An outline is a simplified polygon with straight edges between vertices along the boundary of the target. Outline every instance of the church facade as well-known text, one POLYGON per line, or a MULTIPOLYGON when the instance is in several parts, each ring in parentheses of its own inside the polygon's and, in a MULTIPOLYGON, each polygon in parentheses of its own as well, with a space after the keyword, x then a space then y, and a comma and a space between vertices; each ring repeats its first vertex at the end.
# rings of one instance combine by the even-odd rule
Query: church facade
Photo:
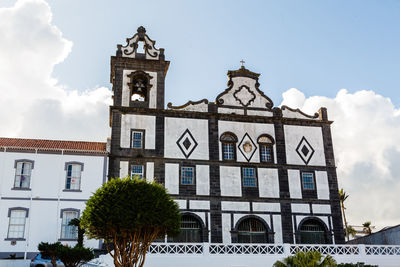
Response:
POLYGON ((170 62, 165 60, 164 49, 158 49, 141 26, 135 35, 127 40, 127 46, 118 45, 116 56, 111 57, 111 71, 110 80, 113 86, 113 103, 110 109, 111 138, 110 142, 108 178, 131 176, 145 177, 163 184, 179 205, 182 213, 181 236, 161 239, 157 242, 260 243, 303 243, 338 244, 344 243, 343 225, 339 203, 338 188, 330 125, 326 108, 321 108, 316 114, 308 115, 299 110, 284 106, 274 107, 273 102, 263 92, 258 81, 259 75, 242 66, 237 70, 228 71, 228 86, 212 101, 202 100, 178 106, 169 103, 165 109, 165 79, 170 62), (138 48, 142 44, 144 52, 139 54, 138 48))

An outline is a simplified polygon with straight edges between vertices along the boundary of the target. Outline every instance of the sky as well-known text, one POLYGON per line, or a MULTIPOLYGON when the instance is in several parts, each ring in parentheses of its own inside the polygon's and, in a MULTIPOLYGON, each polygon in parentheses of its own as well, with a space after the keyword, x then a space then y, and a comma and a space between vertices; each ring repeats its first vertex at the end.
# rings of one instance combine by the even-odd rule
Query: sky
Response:
POLYGON ((260 74, 260 89, 273 100, 276 107, 285 104, 312 114, 322 106, 327 107, 329 118, 334 121, 332 131, 339 183, 350 196, 347 201, 347 216, 350 224, 357 225, 369 220, 378 228, 400 223, 400 213, 398 195, 400 191, 400 74, 400 1, 355 1, 294 1, 175 1, 31 0, 0 0, 0 124, 0 136, 8 137, 103 141, 109 136, 108 119, 108 107, 111 103, 110 56, 114 55, 117 44, 126 45, 126 38, 133 36, 140 25, 146 26, 147 33, 156 43, 156 48, 165 48, 166 59, 171 61, 166 80, 166 101, 178 105, 205 98, 211 101, 226 88, 228 70, 238 69, 243 58, 248 69, 260 74))

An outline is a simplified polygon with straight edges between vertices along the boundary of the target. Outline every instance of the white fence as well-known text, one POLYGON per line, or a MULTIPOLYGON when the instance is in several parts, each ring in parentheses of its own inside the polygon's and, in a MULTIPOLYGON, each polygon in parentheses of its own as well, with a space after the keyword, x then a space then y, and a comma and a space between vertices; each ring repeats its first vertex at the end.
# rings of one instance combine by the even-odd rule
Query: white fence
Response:
MULTIPOLYGON (((154 243, 149 249, 145 265, 147 267, 205 267, 263 267, 272 266, 274 262, 282 259, 299 251, 306 251, 315 250, 320 252, 325 255, 329 254, 334 257, 338 263, 356 263, 361 262, 368 264, 379 265, 379 267, 392 266, 400 267, 400 246, 357 245, 303 245, 281 244, 216 244, 204 243, 200 244, 154 243)), ((112 258, 108 255, 103 255, 91 263, 86 265, 86 267, 104 266, 113 266, 112 258)))

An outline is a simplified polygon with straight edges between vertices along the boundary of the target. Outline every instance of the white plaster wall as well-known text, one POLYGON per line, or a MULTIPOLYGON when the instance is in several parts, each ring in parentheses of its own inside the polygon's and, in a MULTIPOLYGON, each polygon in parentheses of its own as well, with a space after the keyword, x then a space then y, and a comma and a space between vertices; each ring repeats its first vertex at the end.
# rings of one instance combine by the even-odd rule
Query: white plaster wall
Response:
POLYGON ((274 243, 279 244, 283 243, 283 237, 282 228, 281 215, 272 215, 272 219, 274 228, 275 235, 274 236, 274 243))
MULTIPOLYGON (((255 96, 255 98, 247 107, 267 108, 266 107, 267 100, 257 91, 255 86, 256 82, 256 80, 246 77, 234 77, 233 79, 232 77, 233 85, 230 91, 226 94, 221 97, 224 101, 224 105, 238 106, 243 107, 243 105, 233 97, 236 90, 238 90, 240 86, 245 85, 246 85, 255 96)), ((242 102, 247 102, 247 99, 250 99, 250 94, 248 98, 243 98, 242 102)))
POLYGON ((292 203, 291 206, 292 213, 310 213, 310 208, 309 204, 302 204, 296 203, 292 203))
POLYGON ((147 182, 153 182, 154 180, 154 162, 147 162, 146 165, 146 178, 147 182))
POLYGON ((144 143, 145 149, 155 149, 155 116, 140 115, 126 114, 121 114, 121 139, 120 144, 121 148, 131 148, 131 130, 136 129, 145 130, 144 143))
POLYGON ((198 144, 197 146, 191 154, 189 159, 196 159, 207 160, 209 159, 208 136, 208 120, 193 119, 179 118, 175 118, 165 117, 165 133, 164 131, 165 138, 165 148, 164 152, 166 158, 177 158, 184 159, 185 156, 180 149, 177 144, 178 139, 183 135, 186 129, 189 129, 193 137, 198 144))
POLYGON ((247 110, 247 115, 258 116, 262 116, 271 117, 273 116, 273 112, 268 111, 252 110, 247 110))
POLYGON ((308 165, 325 166, 326 164, 323 144, 322 131, 321 127, 300 126, 284 125, 284 129, 286 146, 286 150, 287 164, 306 165, 297 153, 296 149, 302 138, 304 136, 309 143, 315 151, 308 165))
POLYGON ((187 106, 183 108, 182 108, 178 110, 186 111, 203 112, 208 112, 208 104, 201 102, 202 103, 194 104, 190 104, 187 106))
POLYGON ((279 185, 278 170, 276 169, 258 168, 258 174, 259 192, 259 196, 262 197, 279 198, 279 185))
POLYGON ((187 209, 187 200, 177 199, 173 200, 178 204, 180 210, 181 209, 187 209))
POLYGON ((222 235, 223 243, 231 244, 231 235, 230 231, 232 230, 231 221, 231 214, 227 213, 222 213, 222 235))
POLYGON ((129 162, 127 161, 120 161, 120 178, 123 178, 129 175, 130 175, 129 172, 129 162))
POLYGON ((316 204, 312 204, 313 213, 332 214, 331 213, 331 207, 330 205, 316 204))
POLYGON ((253 211, 257 212, 279 212, 281 211, 279 203, 275 203, 259 202, 252 202, 253 207, 253 211))
POLYGON ((318 199, 325 199, 329 200, 330 196, 329 189, 329 185, 328 181, 327 172, 325 171, 315 171, 316 175, 317 193, 318 199))
POLYGON ((209 181, 209 165, 196 165, 196 194, 199 195, 209 195, 210 184, 209 181))
MULTIPOLYGON (((130 98, 130 90, 128 84, 129 82, 130 84, 130 79, 128 75, 137 70, 123 70, 123 76, 122 97, 122 106, 129 106, 130 98)), ((152 86, 150 90, 150 94, 149 105, 150 108, 156 108, 157 100, 157 74, 158 73, 154 72, 144 71, 149 74, 152 78, 150 81, 150 83, 152 86)))
POLYGON ((220 166, 220 181, 221 195, 224 196, 240 196, 242 195, 241 190, 241 171, 240 167, 236 167, 220 166))
POLYGON ((229 114, 233 114, 244 115, 244 110, 242 109, 226 108, 218 108, 218 113, 229 114))
MULTIPOLYGON (((263 134, 268 134, 275 139, 275 133, 273 124, 258 123, 250 123, 227 121, 223 121, 219 120, 218 125, 219 137, 225 132, 233 132, 238 138, 237 147, 246 133, 247 133, 253 141, 257 148, 257 149, 249 162, 259 162, 259 150, 257 142, 258 137, 263 134)), ((236 149, 237 161, 240 162, 247 162, 247 161, 238 148, 236 149)), ((222 149, 221 142, 219 142, 220 146, 219 159, 222 160, 222 149)), ((274 144, 274 160, 276 163, 276 149, 274 144)))
POLYGON ((221 210, 224 211, 250 211, 250 203, 248 202, 230 201, 221 201, 221 210))
MULTIPOLYGON (((306 119, 309 120, 319 120, 319 117, 314 118, 310 118, 304 115, 297 111, 292 111, 286 108, 287 109, 282 109, 282 116, 286 118, 306 119)), ((315 114, 310 114, 310 116, 313 116, 315 114)))
POLYGON ((210 208, 210 201, 202 200, 190 200, 189 203, 189 209, 207 210, 211 209, 210 208))
POLYGON ((172 194, 179 194, 179 164, 170 163, 166 163, 165 166, 165 187, 171 195, 172 194))
MULTIPOLYGON (((191 212, 201 218, 202 221, 205 226, 206 224, 206 219, 205 212, 191 212)), ((209 226, 207 229, 209 230, 209 226)))
POLYGON ((290 170, 289 168, 288 173, 289 192, 291 198, 301 199, 302 198, 301 183, 300 178, 300 174, 299 170, 290 170))

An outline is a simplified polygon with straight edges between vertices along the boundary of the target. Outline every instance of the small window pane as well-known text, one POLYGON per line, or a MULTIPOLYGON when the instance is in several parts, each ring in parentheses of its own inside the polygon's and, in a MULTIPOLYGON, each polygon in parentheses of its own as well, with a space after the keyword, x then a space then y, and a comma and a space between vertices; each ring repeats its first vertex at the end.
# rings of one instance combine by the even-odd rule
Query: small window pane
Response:
POLYGON ((304 172, 303 171, 302 176, 303 189, 308 190, 314 190, 315 188, 313 176, 313 173, 308 172, 304 172))
POLYGON ((30 184, 31 171, 32 167, 32 163, 30 162, 17 162, 15 178, 14 187, 17 188, 29 188, 30 184))
POLYGON ((131 177, 143 178, 144 174, 144 167, 141 165, 132 165, 131 168, 131 177))
POLYGON ((234 144, 232 143, 224 143, 222 144, 223 148, 223 159, 226 160, 234 160, 234 144))
POLYGON ((261 145, 260 144, 260 148, 261 162, 272 162, 272 148, 271 146, 261 145))
POLYGON ((76 211, 64 211, 62 214, 61 234, 61 238, 64 239, 76 239, 77 237, 77 228, 78 227, 69 225, 69 223, 72 219, 77 218, 78 218, 78 212, 76 211))
POLYGON ((8 234, 8 238, 24 238, 24 234, 26 217, 26 211, 24 210, 12 210, 10 215, 9 224, 8 234))
POLYGON ((71 190, 80 190, 81 178, 81 174, 82 166, 79 164, 68 164, 67 166, 67 170, 66 183, 65 188, 71 190))
POLYGON ((181 183, 184 184, 189 185, 194 184, 194 167, 182 167, 181 170, 181 183))
POLYGON ((133 131, 132 134, 132 148, 140 149, 144 146, 142 144, 143 142, 143 132, 135 131, 133 131))
POLYGON ((243 168, 243 186, 248 187, 256 187, 256 173, 255 168, 243 168))

